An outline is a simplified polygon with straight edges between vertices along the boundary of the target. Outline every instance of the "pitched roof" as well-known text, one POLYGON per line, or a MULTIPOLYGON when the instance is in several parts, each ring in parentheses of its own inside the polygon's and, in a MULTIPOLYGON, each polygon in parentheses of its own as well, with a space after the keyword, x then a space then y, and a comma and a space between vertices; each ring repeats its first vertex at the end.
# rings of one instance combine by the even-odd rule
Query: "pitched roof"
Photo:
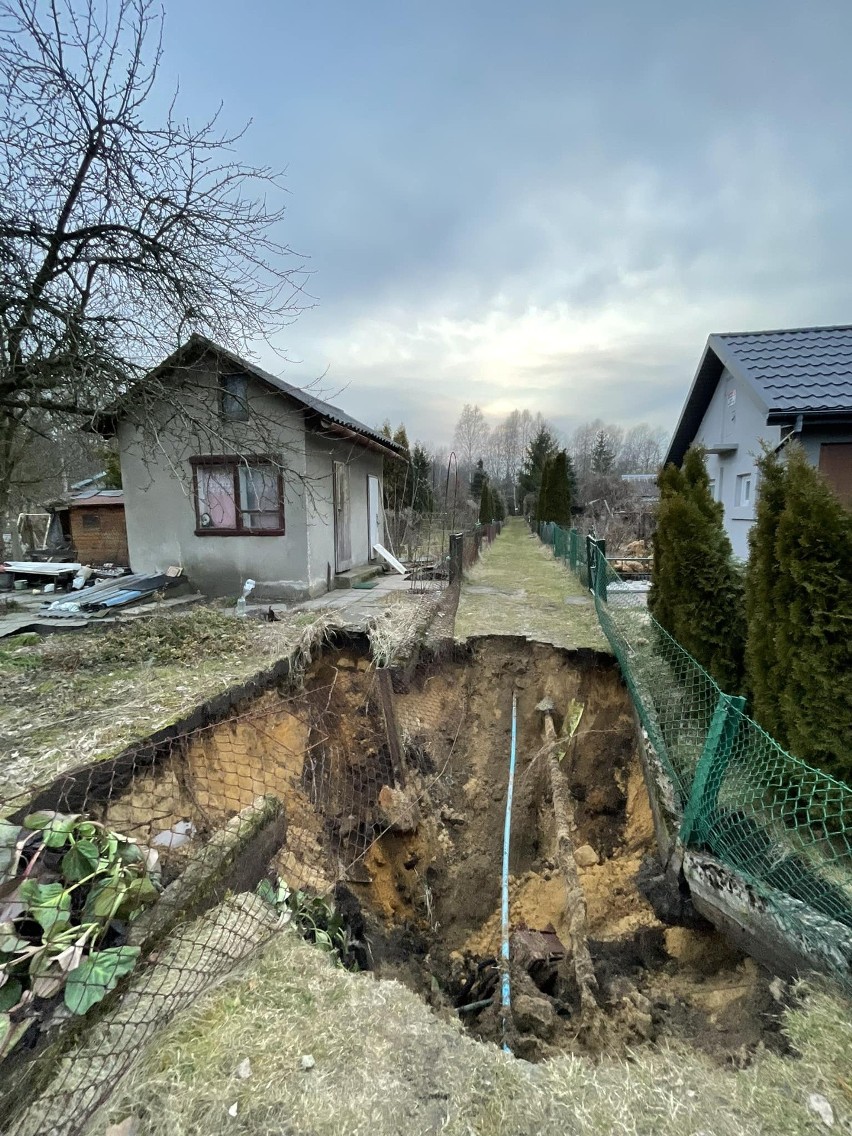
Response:
POLYGON ((793 418, 799 414, 814 416, 852 417, 852 325, 710 335, 665 460, 679 464, 695 436, 725 367, 737 378, 747 383, 766 410, 768 422, 793 418))
POLYGON ((194 333, 186 342, 152 371, 151 376, 159 376, 179 366, 187 366, 208 352, 217 355, 230 365, 253 377, 269 387, 286 395, 305 409, 350 432, 400 455, 404 453, 403 448, 380 432, 359 421, 338 408, 289 383, 205 337, 194 333))

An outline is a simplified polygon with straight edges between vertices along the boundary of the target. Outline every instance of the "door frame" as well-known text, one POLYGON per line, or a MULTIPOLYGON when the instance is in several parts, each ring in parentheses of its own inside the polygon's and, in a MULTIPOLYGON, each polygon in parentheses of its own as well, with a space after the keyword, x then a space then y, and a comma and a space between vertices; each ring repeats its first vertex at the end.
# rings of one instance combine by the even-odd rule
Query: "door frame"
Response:
POLYGON ((376 481, 377 511, 382 506, 382 490, 381 479, 378 475, 367 473, 367 532, 368 562, 373 562, 378 558, 373 550, 373 545, 380 542, 381 528, 378 511, 375 520, 375 530, 376 538, 374 542, 371 538, 371 516, 370 485, 371 481, 376 481))
POLYGON ((349 466, 347 462, 332 460, 332 467, 334 557, 336 575, 352 568, 351 528, 351 486, 349 466), (339 488, 343 478, 345 478, 346 491, 341 502, 339 488), (338 474, 338 466, 342 472, 342 478, 338 474))

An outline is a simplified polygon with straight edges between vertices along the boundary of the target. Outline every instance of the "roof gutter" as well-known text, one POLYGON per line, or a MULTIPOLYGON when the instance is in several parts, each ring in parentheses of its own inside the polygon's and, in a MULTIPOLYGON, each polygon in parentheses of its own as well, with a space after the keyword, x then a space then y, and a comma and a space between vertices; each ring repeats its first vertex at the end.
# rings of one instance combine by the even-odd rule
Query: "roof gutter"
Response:
POLYGON ((387 457, 406 462, 405 456, 395 449, 380 443, 329 419, 320 417, 318 425, 321 430, 354 442, 387 457))

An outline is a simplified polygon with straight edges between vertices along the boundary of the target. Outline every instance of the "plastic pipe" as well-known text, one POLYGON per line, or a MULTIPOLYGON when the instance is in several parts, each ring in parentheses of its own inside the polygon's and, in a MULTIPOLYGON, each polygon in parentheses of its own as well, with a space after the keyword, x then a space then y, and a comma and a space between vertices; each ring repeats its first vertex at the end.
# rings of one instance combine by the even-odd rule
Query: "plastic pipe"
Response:
POLYGON ((501 997, 504 1039, 502 1048, 506 1052, 511 1052, 505 1038, 507 1020, 511 1010, 510 964, 509 941, 510 933, 509 910, 509 871, 511 824, 516 756, 517 728, 517 692, 514 691, 512 701, 511 743, 508 786, 504 830, 502 873, 502 939, 501 954, 502 968, 501 997))

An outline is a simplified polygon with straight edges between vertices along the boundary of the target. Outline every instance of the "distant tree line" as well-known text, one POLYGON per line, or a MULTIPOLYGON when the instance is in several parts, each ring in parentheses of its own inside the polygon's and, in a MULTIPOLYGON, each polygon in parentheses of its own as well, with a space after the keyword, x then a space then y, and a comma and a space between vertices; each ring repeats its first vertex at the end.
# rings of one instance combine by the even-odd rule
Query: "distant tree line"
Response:
POLYGON ((852 582, 852 512, 843 505, 798 445, 790 444, 780 456, 768 451, 758 462, 760 481, 756 518, 749 537, 750 554, 746 567, 736 562, 723 527, 722 505, 712 500, 703 452, 695 446, 687 453, 681 470, 669 465, 659 476, 661 493, 649 607, 656 619, 716 680, 726 692, 746 694, 754 717, 778 742, 796 756, 845 781, 852 780, 852 582))

